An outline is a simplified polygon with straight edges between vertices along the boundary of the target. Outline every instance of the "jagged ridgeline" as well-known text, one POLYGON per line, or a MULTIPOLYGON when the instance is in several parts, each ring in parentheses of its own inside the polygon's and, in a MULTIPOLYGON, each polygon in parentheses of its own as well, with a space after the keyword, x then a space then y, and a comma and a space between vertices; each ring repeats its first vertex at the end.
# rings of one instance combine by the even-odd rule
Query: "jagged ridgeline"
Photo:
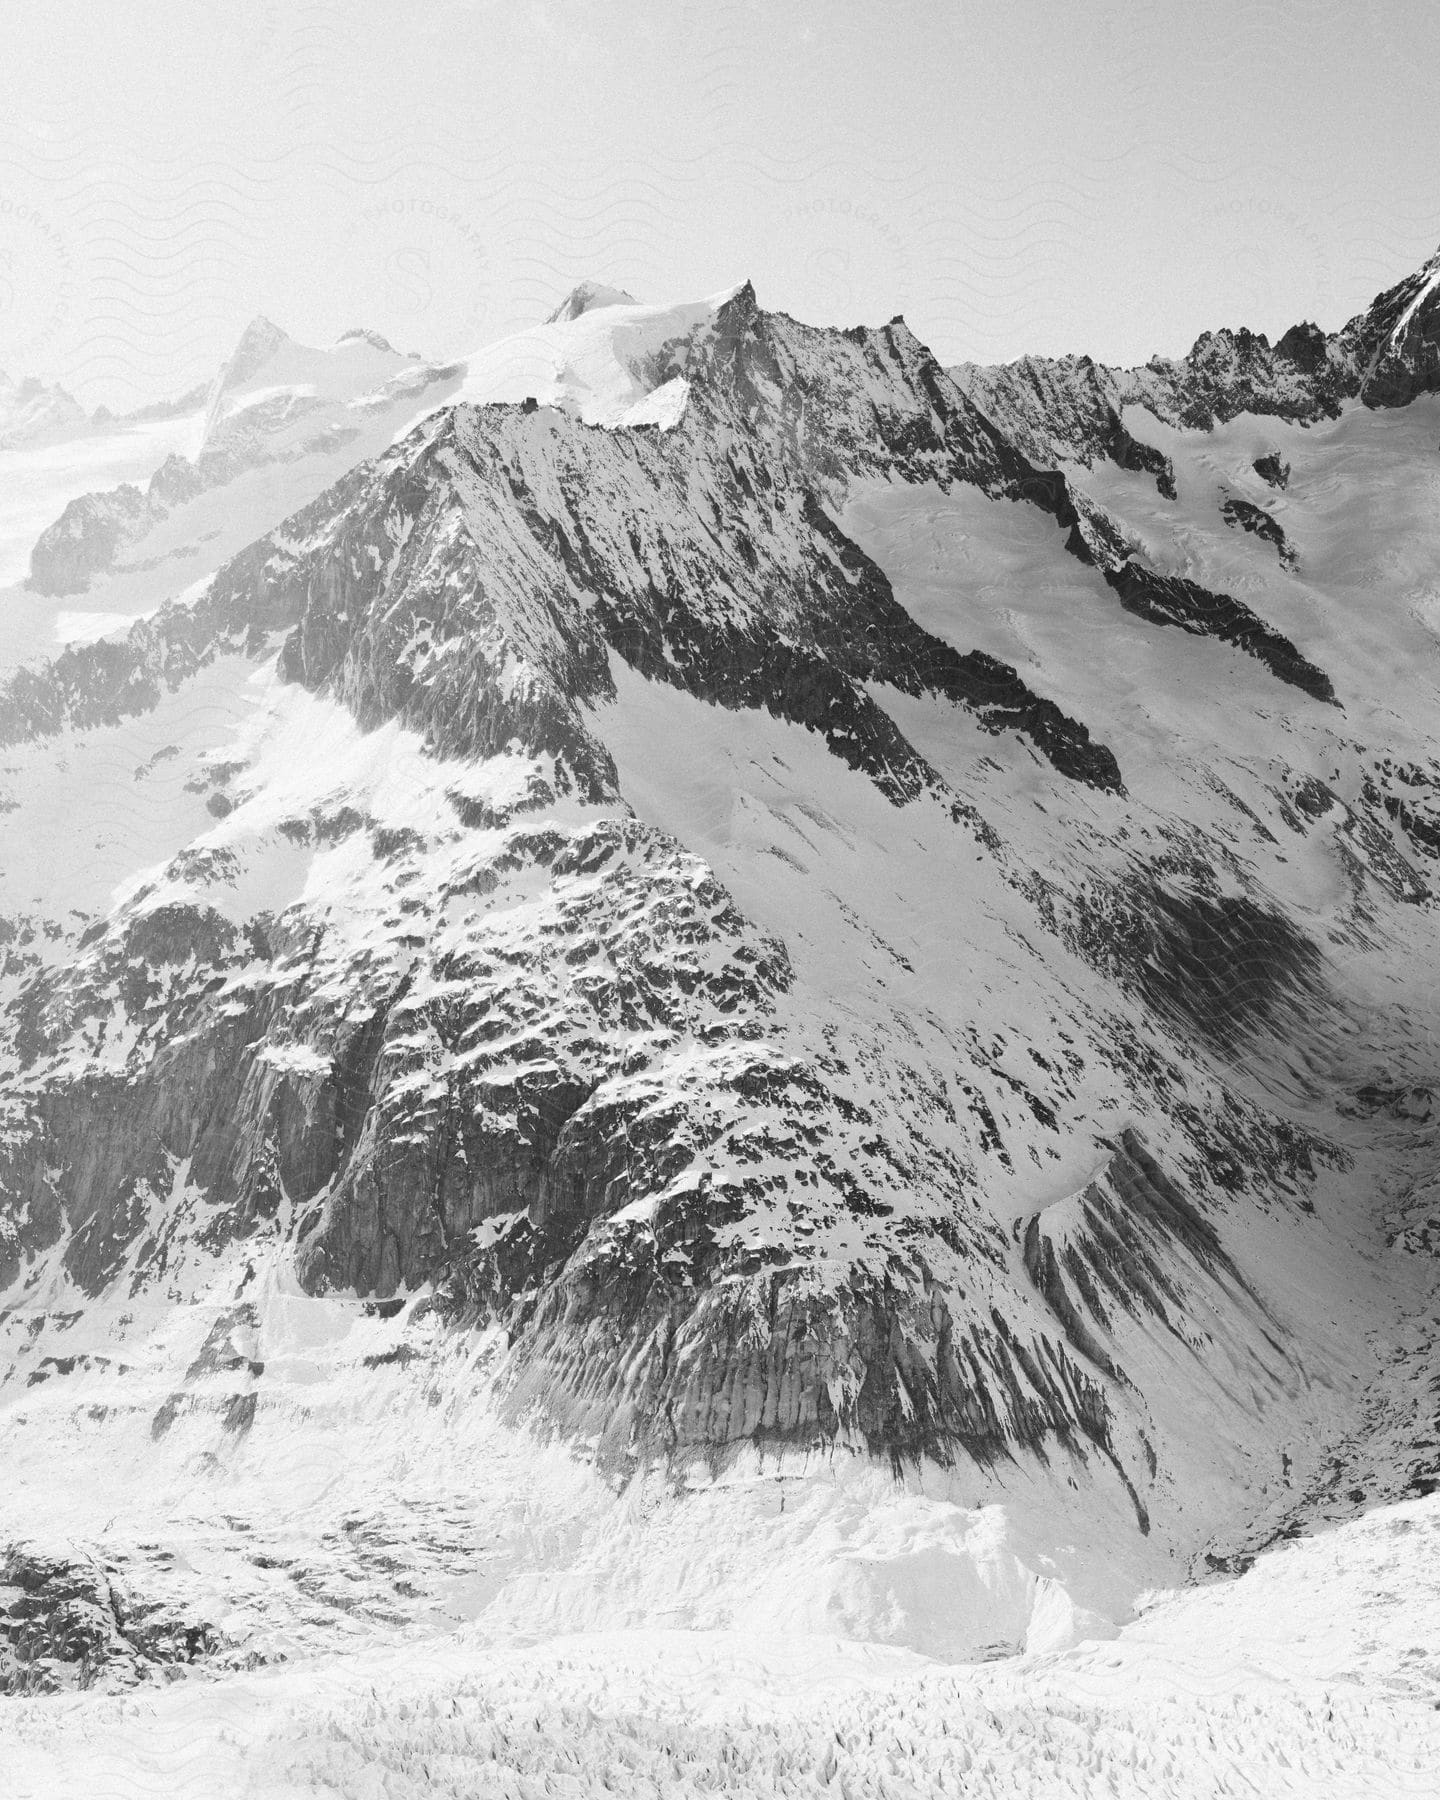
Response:
MULTIPOLYGON (((1187 360, 1113 372, 1083 359, 946 372, 906 325, 824 331, 760 309, 748 284, 629 357, 623 422, 535 399, 441 406, 233 557, 182 604, 10 676, 0 693, 6 859, 0 1113, 0 1278, 16 1306, 47 1281, 87 1298, 193 1286, 281 1246, 305 1289, 438 1306, 457 1331, 503 1327, 506 1404, 616 1458, 724 1457, 739 1446, 846 1447, 893 1460, 1089 1462, 1147 1530, 1184 1461, 1278 1413, 1303 1432, 1344 1402, 1323 1335, 1276 1269, 1332 1268, 1369 1229, 1361 1191, 1392 1148, 1384 1127, 1341 1109, 1361 1036, 1386 1066, 1424 1073, 1428 999, 1377 1023, 1376 993, 1434 947, 1428 863, 1440 838, 1431 689, 1388 672, 1312 494, 1351 433, 1404 469, 1440 378, 1434 264, 1340 333, 1203 338, 1187 360), (1211 1435, 1184 1447, 1198 1391, 1211 1435)), ((36 585, 67 592, 111 565, 130 534, 235 474, 223 459, 69 511, 39 548, 36 585)), ((577 330, 612 312, 622 359, 635 303, 599 288, 576 294, 547 329, 577 330)), ((384 374, 418 394, 455 371, 384 374)))

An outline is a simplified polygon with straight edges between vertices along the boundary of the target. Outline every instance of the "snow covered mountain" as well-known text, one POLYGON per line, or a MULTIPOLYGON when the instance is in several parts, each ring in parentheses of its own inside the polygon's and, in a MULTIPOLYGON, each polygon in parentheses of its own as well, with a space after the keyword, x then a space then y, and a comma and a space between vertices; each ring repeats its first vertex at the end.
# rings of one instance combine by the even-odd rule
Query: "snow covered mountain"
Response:
POLYGON ((267 319, 256 317, 194 411, 196 448, 193 457, 172 451, 141 489, 133 483, 77 495, 37 538, 30 555, 30 587, 43 596, 84 593, 98 576, 134 574, 163 566, 171 583, 177 562, 193 576, 197 557, 212 567, 306 493, 314 493, 358 459, 382 447, 417 396, 454 388, 458 371, 398 354, 374 332, 351 330, 323 351, 299 345, 267 319), (274 465, 300 464, 277 483, 274 465), (205 550, 218 539, 221 550, 205 550))
POLYGON ((669 308, 638 305, 618 290, 583 282, 546 325, 481 348, 458 362, 440 363, 397 353, 378 334, 356 328, 322 350, 301 345, 263 316, 252 321, 210 386, 118 419, 102 411, 89 421, 67 394, 32 382, 0 393, 0 666, 13 665, 52 645, 109 636, 210 575, 227 559, 442 404, 535 400, 571 406, 589 421, 619 426, 671 423, 684 403, 684 381, 651 384, 646 371, 658 348, 708 316, 723 297, 669 308), (111 486, 94 486, 96 476, 118 478, 111 486))
POLYGON ((86 424, 85 414, 73 397, 59 386, 48 386, 33 378, 13 383, 0 371, 0 450, 53 442, 73 435, 86 424))
POLYGON ((16 651, 0 692, 0 1442, 15 1481, 0 1516, 43 1681, 319 1653, 348 1634, 675 1624, 835 1631, 963 1660, 1114 1631, 1141 1590, 1243 1562, 1281 1532, 1440 1481, 1426 1407, 1434 1297, 1440 644, 1440 259, 1337 333, 1219 334, 1179 361, 1116 372, 1081 359, 945 372, 904 323, 824 331, 763 310, 749 285, 673 308, 586 283, 538 329, 440 370, 362 334, 313 352, 257 321, 207 397, 199 448, 136 487, 77 500, 35 546, 38 588, 85 580, 105 628, 46 660, 16 651))

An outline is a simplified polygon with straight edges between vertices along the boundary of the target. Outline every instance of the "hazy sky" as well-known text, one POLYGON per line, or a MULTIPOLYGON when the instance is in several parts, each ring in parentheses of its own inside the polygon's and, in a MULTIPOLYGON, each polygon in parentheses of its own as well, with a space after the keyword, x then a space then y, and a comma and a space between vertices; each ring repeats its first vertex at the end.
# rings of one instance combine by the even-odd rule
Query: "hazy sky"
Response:
POLYGON ((636 0, 409 0, 118 0, 0 1, 7 92, 0 108, 0 370, 63 379, 89 404, 132 405, 208 377, 256 311, 315 343, 360 323, 425 353, 457 354, 542 317, 577 280, 593 274, 653 300, 704 295, 749 275, 765 304, 817 322, 879 322, 901 311, 944 361, 1083 349, 1112 361, 1183 350, 1203 328, 1243 323, 1275 334, 1302 316, 1336 326, 1440 243, 1440 9, 1410 0, 1230 0, 1214 5, 1111 0, 1073 7, 1019 0, 752 3, 636 0))

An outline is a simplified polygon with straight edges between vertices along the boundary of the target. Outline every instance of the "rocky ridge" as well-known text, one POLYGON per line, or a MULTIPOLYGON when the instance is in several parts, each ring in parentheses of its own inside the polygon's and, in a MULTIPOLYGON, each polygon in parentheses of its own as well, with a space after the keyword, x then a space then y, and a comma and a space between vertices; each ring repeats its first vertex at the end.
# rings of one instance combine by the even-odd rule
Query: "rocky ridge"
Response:
POLYGON ((111 1690, 177 1677, 212 1656, 219 1645, 213 1628, 158 1603, 142 1601, 116 1579, 117 1571, 100 1568, 82 1549, 63 1555, 28 1544, 10 1545, 0 1566, 0 1695, 56 1693, 77 1688, 111 1690))
MULTIPOLYGON (((1172 429, 1205 431, 1247 412, 1305 424, 1336 416, 1344 402, 1354 399, 1369 407, 1396 407, 1440 388, 1440 255, 1439 251, 1421 269, 1378 296, 1369 308, 1332 334, 1307 321, 1290 328, 1272 347, 1266 335, 1242 328, 1203 333, 1184 358, 1155 358, 1139 368, 1111 368, 1082 355, 1053 359, 1030 357, 996 368, 964 363, 950 371, 963 390, 1032 457, 1044 464, 1057 458, 1087 466, 1107 456, 1124 466, 1135 453, 1119 418, 1126 407, 1142 408, 1172 429)), ((1142 445, 1152 459, 1164 454, 1142 445)))

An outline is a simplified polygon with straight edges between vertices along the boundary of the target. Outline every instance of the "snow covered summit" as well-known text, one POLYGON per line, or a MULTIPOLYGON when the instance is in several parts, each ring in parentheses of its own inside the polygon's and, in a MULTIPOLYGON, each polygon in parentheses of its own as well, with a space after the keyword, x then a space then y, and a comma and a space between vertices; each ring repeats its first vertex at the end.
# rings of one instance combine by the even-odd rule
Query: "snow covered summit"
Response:
POLYGON ((551 324, 573 321, 586 312, 613 305, 637 305, 633 296, 622 290, 592 279, 580 282, 544 322, 551 324))
POLYGON ((528 399, 569 412, 589 424, 620 428, 649 424, 671 427, 683 409, 686 392, 682 366, 667 367, 663 381, 657 377, 660 356, 667 346, 689 342, 739 290, 734 287, 704 298, 662 305, 643 304, 617 290, 585 282, 544 323, 480 349, 464 358, 465 376, 457 393, 447 397, 446 404, 520 403, 528 399))
POLYGON ((319 349, 299 343, 263 316, 249 323, 212 386, 201 452, 239 446, 256 447, 263 438, 271 451, 294 439, 297 429, 312 437, 318 431, 320 415, 328 409, 327 425, 344 424, 346 411, 417 367, 421 359, 396 352, 380 334, 359 327, 346 332, 331 346, 319 349))
POLYGON ((0 370, 0 451, 47 445, 82 432, 88 422, 83 409, 63 387, 45 384, 33 377, 13 382, 0 370))

